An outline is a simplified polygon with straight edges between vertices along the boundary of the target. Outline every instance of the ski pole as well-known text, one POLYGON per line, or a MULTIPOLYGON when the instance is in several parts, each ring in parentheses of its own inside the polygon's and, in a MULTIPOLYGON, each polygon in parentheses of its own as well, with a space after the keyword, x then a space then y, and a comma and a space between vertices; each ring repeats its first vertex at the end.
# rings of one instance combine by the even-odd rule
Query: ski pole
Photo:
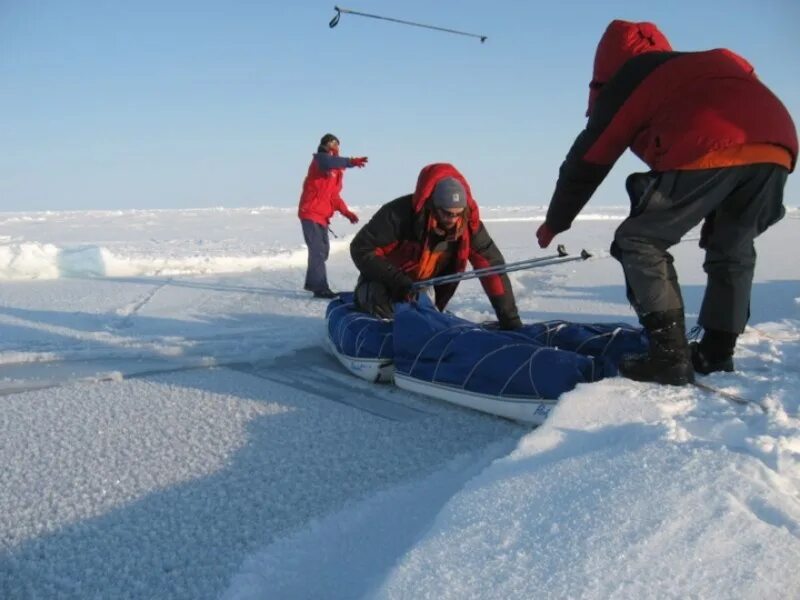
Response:
POLYGON ((333 228, 328 227, 328 230, 335 239, 338 239, 338 237, 332 229, 333 228))
POLYGON ((532 259, 469 271, 461 273, 451 274, 420 281, 414 283, 412 288, 417 289, 465 280, 529 269, 587 259, 593 256, 585 249, 577 256, 569 257, 561 245, 559 247, 559 254, 547 256, 536 259, 532 259))
POLYGON ((501 267, 484 272, 480 272, 472 271, 452 276, 445 276, 440 280, 435 281, 429 280, 418 282, 419 287, 426 287, 429 285, 437 285, 493 275, 497 275, 522 270, 588 259, 593 255, 582 249, 581 255, 573 257, 553 258, 536 262, 528 261, 519 265, 506 266, 507 268, 501 267))
POLYGON ((334 7, 337 13, 329 23, 329 28, 334 28, 339 22, 342 13, 344 13, 393 22, 401 24, 436 30, 444 32, 466 36, 479 38, 482 44, 487 38, 487 36, 471 33, 435 26, 408 21, 361 12, 335 6, 334 7))
POLYGON ((459 281, 463 278, 496 274, 498 272, 505 272, 508 268, 533 265, 556 258, 564 257, 568 255, 563 245, 558 245, 557 250, 557 254, 514 262, 495 265, 467 272, 458 273, 454 273, 416 282, 414 287, 425 287, 453 281, 459 281))

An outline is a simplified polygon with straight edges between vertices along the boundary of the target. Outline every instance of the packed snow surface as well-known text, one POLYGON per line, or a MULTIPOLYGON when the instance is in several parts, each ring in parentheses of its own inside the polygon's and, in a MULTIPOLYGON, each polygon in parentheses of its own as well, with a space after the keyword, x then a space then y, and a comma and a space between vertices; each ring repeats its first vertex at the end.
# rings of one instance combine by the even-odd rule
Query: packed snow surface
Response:
MULTIPOLYGON (((735 373, 711 375, 700 380, 745 401, 742 405, 716 392, 636 383, 617 378, 579 387, 563 396, 545 424, 535 429, 349 376, 324 349, 324 302, 302 291, 306 254, 294 209, 253 209, 0 213, 0 598, 55 598, 342 598, 798 598, 800 592, 800 484, 800 263, 794 258, 800 233, 800 211, 795 209, 757 241, 758 257, 750 325, 738 342, 735 373)), ((558 240, 573 254, 586 247, 593 259, 510 274, 523 320, 636 321, 625 297, 621 269, 606 251, 625 208, 588 209, 558 240)), ((553 253, 536 247, 534 233, 545 212, 542 207, 481 207, 486 226, 509 262, 553 253)), ((704 289, 703 257, 694 231, 674 251, 690 325, 694 325, 704 289)), ((351 290, 357 275, 347 248, 357 228, 337 217, 328 268, 332 287, 351 290)), ((494 318, 478 281, 463 282, 448 309, 475 322, 494 318)), ((356 210, 367 220, 377 207, 363 207, 356 210)))

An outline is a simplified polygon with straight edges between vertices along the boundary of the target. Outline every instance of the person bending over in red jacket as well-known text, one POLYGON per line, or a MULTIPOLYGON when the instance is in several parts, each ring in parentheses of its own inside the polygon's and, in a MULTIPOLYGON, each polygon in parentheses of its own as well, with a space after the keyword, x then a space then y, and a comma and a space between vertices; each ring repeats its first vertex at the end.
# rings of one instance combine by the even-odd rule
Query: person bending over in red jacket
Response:
POLYGON ((651 170, 630 175, 625 183, 631 203, 630 216, 617 228, 610 252, 623 266, 628 298, 649 336, 648 354, 624 359, 618 366, 622 375, 631 379, 677 385, 692 383, 696 372, 733 371, 733 354, 738 335, 743 332, 749 317, 750 297, 756 259, 753 239, 784 216, 783 192, 787 177, 797 164, 798 142, 795 126, 785 106, 756 76, 749 62, 727 49, 677 53, 654 24, 615 20, 608 26, 597 47, 585 129, 578 136, 561 167, 544 224, 536 231, 540 247, 547 247, 555 235, 566 230, 611 169, 618 157, 629 147, 651 170), (669 249, 703 220, 700 247, 705 249, 707 284, 697 324, 705 330, 701 341, 687 344, 683 299, 669 249))
MULTIPOLYGON (((504 264, 504 259, 479 217, 478 206, 464 177, 454 166, 446 163, 435 163, 424 167, 419 174, 415 192, 398 198, 382 206, 365 226, 357 233, 350 246, 351 256, 360 273, 354 295, 357 309, 384 318, 393 318, 393 303, 410 299, 413 295, 412 285, 416 282, 438 276, 463 272, 468 261, 475 269, 504 264)), ((522 327, 508 275, 502 274, 482 277, 480 281, 495 311, 501 329, 516 329, 522 327)), ((458 281, 434 286, 435 304, 440 311, 444 309, 458 286, 458 281)))
POLYGON ((328 133, 321 138, 317 151, 313 156, 303 184, 298 213, 308 251, 308 261, 304 289, 312 292, 315 298, 333 298, 338 295, 330 289, 327 279, 325 263, 329 255, 329 245, 328 228, 333 214, 338 211, 352 223, 358 223, 358 216, 350 210, 341 196, 344 169, 352 167, 364 168, 368 161, 368 157, 339 157, 339 140, 335 135, 328 133))

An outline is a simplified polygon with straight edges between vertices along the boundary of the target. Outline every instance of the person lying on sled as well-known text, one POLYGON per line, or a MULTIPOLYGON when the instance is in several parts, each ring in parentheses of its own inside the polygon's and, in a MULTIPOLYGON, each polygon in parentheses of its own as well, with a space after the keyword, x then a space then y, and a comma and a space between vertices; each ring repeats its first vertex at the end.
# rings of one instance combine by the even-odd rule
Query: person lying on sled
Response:
MULTIPOLYGON (((402 196, 383 205, 366 225, 357 233, 350 246, 351 255, 360 275, 354 293, 356 309, 387 319, 393 318, 393 303, 412 300, 415 295, 413 283, 439 276, 463 272, 469 260, 474 269, 506 264, 504 259, 479 217, 478 206, 463 175, 452 164, 436 163, 425 166, 420 172, 414 193, 402 196)), ((509 278, 506 274, 483 276, 480 281, 495 311, 501 329, 516 329, 522 326, 509 278)), ((458 287, 458 281, 434 286, 435 305, 441 312, 458 287)))

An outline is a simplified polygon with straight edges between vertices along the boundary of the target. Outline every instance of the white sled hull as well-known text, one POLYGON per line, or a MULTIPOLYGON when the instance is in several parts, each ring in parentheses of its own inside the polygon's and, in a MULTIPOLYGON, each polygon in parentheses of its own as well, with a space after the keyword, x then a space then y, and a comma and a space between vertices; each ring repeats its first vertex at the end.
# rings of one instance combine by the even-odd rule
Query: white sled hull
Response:
POLYGON ((380 383, 389 383, 393 381, 394 369, 393 361, 389 359, 377 359, 354 357, 343 354, 338 351, 330 338, 326 338, 328 349, 350 373, 369 382, 380 383))
POLYGON ((516 398, 505 398, 477 393, 468 391, 458 387, 419 380, 399 373, 394 373, 394 383, 402 389, 438 399, 483 412, 528 424, 541 425, 557 402, 553 400, 516 398))

